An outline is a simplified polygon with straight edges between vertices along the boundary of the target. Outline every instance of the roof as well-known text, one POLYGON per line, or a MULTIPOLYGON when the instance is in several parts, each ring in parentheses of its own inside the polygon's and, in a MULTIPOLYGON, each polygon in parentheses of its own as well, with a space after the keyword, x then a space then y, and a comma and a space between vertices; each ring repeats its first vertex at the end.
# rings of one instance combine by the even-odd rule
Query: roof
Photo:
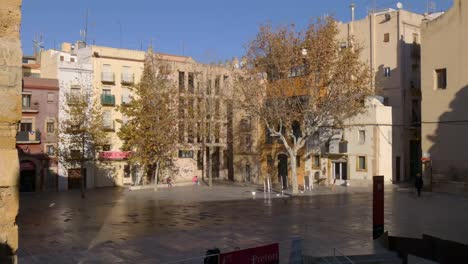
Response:
POLYGON ((40 69, 40 64, 36 63, 32 64, 23 64, 22 67, 24 68, 39 69, 40 69))
POLYGON ((59 89, 59 84, 57 79, 38 78, 32 77, 23 77, 23 87, 25 88, 36 89, 57 90, 59 89))

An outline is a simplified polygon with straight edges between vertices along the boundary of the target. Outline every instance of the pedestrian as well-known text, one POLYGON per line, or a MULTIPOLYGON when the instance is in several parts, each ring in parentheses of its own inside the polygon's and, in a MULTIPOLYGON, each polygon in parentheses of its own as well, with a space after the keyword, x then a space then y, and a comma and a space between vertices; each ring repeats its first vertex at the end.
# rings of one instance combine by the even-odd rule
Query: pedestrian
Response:
POLYGON ((421 195, 421 190, 423 186, 423 181, 422 177, 420 173, 417 173, 415 181, 415 186, 417 190, 418 197, 422 196, 421 195))
POLYGON ((167 178, 167 183, 168 187, 172 187, 172 180, 170 176, 167 178))
POLYGON ((194 176, 192 179, 192 182, 197 185, 199 185, 199 181, 198 176, 194 176))

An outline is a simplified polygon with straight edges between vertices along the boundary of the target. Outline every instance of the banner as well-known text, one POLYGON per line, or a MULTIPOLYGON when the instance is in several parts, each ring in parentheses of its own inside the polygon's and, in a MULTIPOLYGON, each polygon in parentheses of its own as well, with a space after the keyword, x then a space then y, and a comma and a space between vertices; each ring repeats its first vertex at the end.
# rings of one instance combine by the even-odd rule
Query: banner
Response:
POLYGON ((279 264, 279 243, 275 243, 269 245, 258 247, 241 250, 230 252, 220 254, 219 264, 238 264, 242 263, 249 264, 279 264))

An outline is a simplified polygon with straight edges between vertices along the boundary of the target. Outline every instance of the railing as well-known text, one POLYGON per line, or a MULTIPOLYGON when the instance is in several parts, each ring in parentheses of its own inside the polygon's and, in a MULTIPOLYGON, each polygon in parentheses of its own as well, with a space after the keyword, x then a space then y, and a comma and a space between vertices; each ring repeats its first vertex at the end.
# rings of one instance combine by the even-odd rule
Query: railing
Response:
POLYGON ((112 72, 102 72, 101 75, 101 81, 104 83, 115 83, 115 74, 112 72))
POLYGON ((16 140, 18 144, 25 144, 36 143, 40 143, 41 139, 41 135, 40 131, 19 131, 16 136, 16 140))
POLYGON ((28 106, 22 105, 22 112, 37 113, 39 110, 39 104, 35 103, 37 104, 31 104, 28 106))
POLYGON ((115 106, 115 96, 113 95, 105 94, 101 94, 101 104, 104 106, 115 106))
POLYGON ((121 78, 121 83, 124 84, 134 84, 134 74, 132 73, 122 73, 121 78))

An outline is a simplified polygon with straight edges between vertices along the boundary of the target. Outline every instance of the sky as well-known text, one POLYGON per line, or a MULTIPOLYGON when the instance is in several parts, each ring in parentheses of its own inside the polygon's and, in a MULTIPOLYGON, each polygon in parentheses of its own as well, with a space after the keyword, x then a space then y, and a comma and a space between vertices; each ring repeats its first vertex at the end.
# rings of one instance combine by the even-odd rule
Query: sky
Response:
MULTIPOLYGON (((73 1, 61 0, 23 0, 23 12, 21 33, 24 55, 33 55, 33 41, 35 37, 43 36, 44 49, 59 48, 61 42, 74 42, 81 39, 80 31, 85 28, 86 14, 88 12, 88 43, 98 45, 132 49, 147 49, 151 42, 155 50, 160 52, 190 56, 196 60, 204 63, 224 61, 233 57, 242 57, 247 43, 255 37, 261 23, 270 23, 274 25, 295 24, 301 29, 315 18, 325 15, 333 15, 337 20, 346 22, 350 20, 350 11, 349 6, 352 1, 356 4, 356 19, 363 18, 370 7, 385 8, 395 8, 398 1, 384 0, 232 0, 177 0, 77 0, 73 1)), ((419 13, 426 12, 428 0, 399 0, 403 3, 404 9, 419 13)), ((448 10, 454 0, 431 0, 436 3, 434 11, 448 10)))

